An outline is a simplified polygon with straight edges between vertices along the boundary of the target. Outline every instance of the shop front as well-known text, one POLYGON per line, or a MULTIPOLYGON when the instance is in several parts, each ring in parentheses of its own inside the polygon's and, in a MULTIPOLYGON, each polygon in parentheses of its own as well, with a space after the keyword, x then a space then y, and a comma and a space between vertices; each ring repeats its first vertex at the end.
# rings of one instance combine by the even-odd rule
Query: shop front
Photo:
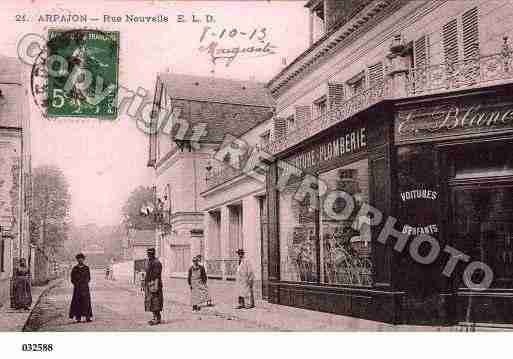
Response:
POLYGON ((389 322, 397 322, 400 293, 393 288, 391 274, 391 249, 374 241, 378 227, 369 226, 371 219, 364 209, 369 203, 389 215, 391 208, 391 156, 393 132, 391 111, 387 104, 381 104, 362 113, 277 156, 268 173, 267 193, 269 200, 269 300, 274 303, 389 322))
POLYGON ((411 235, 427 234, 437 240, 441 249, 438 258, 429 264, 416 263, 406 255, 397 256, 397 287, 405 292, 401 302, 402 322, 510 322, 513 318, 513 100, 510 87, 496 87, 474 92, 458 93, 451 96, 428 97, 397 103, 395 115, 395 143, 397 186, 395 199, 398 221, 397 228, 411 235), (473 268, 469 263, 485 263, 491 270, 476 264, 473 268))

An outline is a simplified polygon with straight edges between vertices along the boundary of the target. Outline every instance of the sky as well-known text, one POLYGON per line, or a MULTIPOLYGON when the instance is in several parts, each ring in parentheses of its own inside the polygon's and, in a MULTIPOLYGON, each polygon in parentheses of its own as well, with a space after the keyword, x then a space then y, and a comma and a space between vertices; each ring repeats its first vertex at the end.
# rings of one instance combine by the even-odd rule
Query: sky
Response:
MULTIPOLYGON (((49 28, 90 28, 120 31, 119 84, 134 91, 141 87, 149 91, 154 88, 157 73, 167 71, 176 73, 267 82, 283 68, 283 58, 289 63, 308 46, 308 28, 307 11, 304 7, 305 1, 211 1, 207 2, 193 1, 184 2, 127 0, 123 1, 104 0, 73 1, 3 0, 0 4, 0 22, 3 26, 0 42, 0 55, 16 57, 19 40, 28 33, 46 35, 49 28), (229 66, 219 61, 214 65, 206 52, 199 49, 215 40, 224 48, 243 47, 270 44, 274 46, 274 54, 260 57, 237 56, 229 66), (87 14, 87 23, 39 22, 41 15, 54 14, 65 15, 71 14, 87 14), (130 23, 126 21, 126 15, 143 16, 165 15, 169 21, 156 23, 130 23), (110 22, 114 18, 120 16, 122 22, 110 22), (256 39, 263 36, 263 30, 266 34, 262 43, 256 39), (215 21, 207 24, 207 15, 215 21), (200 23, 192 23, 193 16, 200 23), (247 39, 256 30, 252 40, 247 39), (104 21, 106 14, 110 21, 104 21)), ((101 121, 91 118, 72 119, 68 118, 45 119, 30 97, 30 112, 32 167, 50 164, 62 169, 69 182, 72 200, 71 215, 74 225, 93 223, 100 225, 118 224, 121 219, 121 207, 131 191, 139 185, 151 185, 155 175, 153 169, 146 167, 148 156, 148 138, 125 113, 115 121, 101 121)), ((27 78, 32 66, 24 65, 27 78)))

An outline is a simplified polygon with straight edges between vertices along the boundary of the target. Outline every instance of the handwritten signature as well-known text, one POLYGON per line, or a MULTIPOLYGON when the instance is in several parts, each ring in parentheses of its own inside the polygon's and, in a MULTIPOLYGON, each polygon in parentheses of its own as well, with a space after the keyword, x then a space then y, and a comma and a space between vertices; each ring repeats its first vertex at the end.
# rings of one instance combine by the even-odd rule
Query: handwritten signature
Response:
POLYGON ((218 60, 224 60, 226 61, 225 65, 228 67, 239 55, 244 55, 248 57, 261 57, 275 54, 274 49, 278 48, 267 41, 264 46, 254 46, 242 47, 238 46, 229 48, 225 47, 220 47, 218 42, 213 41, 207 46, 200 46, 199 51, 204 52, 210 55, 212 63, 216 64, 218 60))

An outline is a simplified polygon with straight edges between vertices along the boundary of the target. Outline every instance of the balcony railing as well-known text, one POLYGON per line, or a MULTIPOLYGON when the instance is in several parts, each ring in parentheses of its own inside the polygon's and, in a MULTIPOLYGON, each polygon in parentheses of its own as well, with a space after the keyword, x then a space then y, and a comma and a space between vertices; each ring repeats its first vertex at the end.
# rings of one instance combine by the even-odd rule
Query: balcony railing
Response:
POLYGON ((484 86, 488 84, 500 83, 504 80, 508 80, 513 78, 513 69, 511 66, 511 58, 503 53, 499 53, 450 63, 445 63, 415 68, 410 69, 407 78, 406 92, 410 96, 458 90, 459 89, 484 86))
POLYGON ((314 135, 334 125, 343 121, 383 100, 428 94, 494 85, 513 81, 513 75, 512 52, 506 38, 502 51, 498 53, 460 61, 407 69, 402 71, 407 73, 402 83, 394 82, 389 74, 384 79, 362 92, 348 99, 324 115, 314 119, 286 134, 271 141, 265 150, 271 154, 275 154, 293 146, 314 135), (403 91, 399 91, 398 86, 403 86, 403 91))
POLYGON ((207 174, 206 179, 207 189, 210 189, 221 184, 241 175, 242 171, 236 168, 226 164, 222 164, 220 167, 212 168, 207 174))
POLYGON ((266 150, 271 153, 278 153, 328 128, 349 118, 355 114, 385 99, 390 97, 390 85, 389 81, 381 81, 368 88, 345 101, 335 108, 307 123, 282 137, 276 139, 270 143, 266 150))
POLYGON ((206 265, 207 275, 213 277, 217 277, 225 279, 231 279, 235 278, 237 270, 238 264, 238 259, 206 259, 206 265))

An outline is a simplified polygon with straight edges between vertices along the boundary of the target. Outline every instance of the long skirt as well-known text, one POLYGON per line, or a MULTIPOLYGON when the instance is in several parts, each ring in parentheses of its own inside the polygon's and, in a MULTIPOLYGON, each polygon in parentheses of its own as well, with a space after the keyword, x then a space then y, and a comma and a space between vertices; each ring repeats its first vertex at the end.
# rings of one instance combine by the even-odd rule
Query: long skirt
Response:
POLYGON ((197 278, 199 279, 191 279, 191 288, 192 286, 191 295, 191 305, 194 306, 198 306, 211 300, 210 299, 210 298, 207 285, 201 281, 201 279, 197 278))
POLYGON ((13 287, 14 293, 13 299, 14 301, 14 305, 15 309, 19 309, 28 308, 32 305, 32 298, 30 282, 30 278, 27 276, 19 276, 15 278, 13 287))
POLYGON ((92 311, 90 291, 88 285, 80 285, 74 287, 73 295, 69 315, 70 319, 74 318, 79 319, 82 317, 90 318, 93 316, 92 311))

